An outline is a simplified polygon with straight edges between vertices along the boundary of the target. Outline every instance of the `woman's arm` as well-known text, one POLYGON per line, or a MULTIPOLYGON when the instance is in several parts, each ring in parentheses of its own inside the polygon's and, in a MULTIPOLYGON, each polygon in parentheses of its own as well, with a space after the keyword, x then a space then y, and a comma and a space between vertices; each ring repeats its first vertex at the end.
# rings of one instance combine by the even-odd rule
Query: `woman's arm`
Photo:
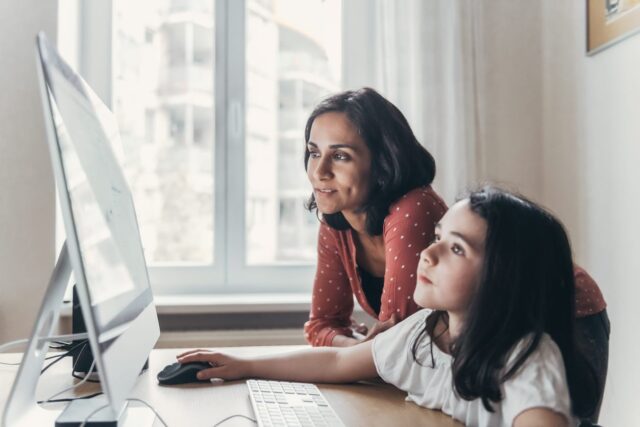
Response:
POLYGON ((368 341, 351 347, 339 348, 331 347, 311 348, 293 352, 250 358, 241 358, 214 351, 196 350, 181 354, 177 358, 179 363, 186 363, 199 361, 212 363, 213 367, 202 371, 198 374, 198 379, 221 378, 227 380, 231 380, 243 378, 258 378, 293 381, 321 383, 344 383, 367 379, 375 378, 377 374, 372 353, 372 342, 368 341))
POLYGON ((568 427, 568 420, 561 414, 546 408, 533 408, 524 411, 515 418, 513 423, 513 427, 568 427))
POLYGON ((334 338, 340 336, 346 338, 352 336, 351 323, 351 316, 353 309, 353 297, 348 276, 345 270, 340 254, 342 249, 339 242, 337 231, 331 229, 325 224, 320 225, 318 235, 318 258, 313 290, 309 320, 304 324, 305 337, 308 343, 314 346, 330 346, 339 344, 333 342, 334 338))

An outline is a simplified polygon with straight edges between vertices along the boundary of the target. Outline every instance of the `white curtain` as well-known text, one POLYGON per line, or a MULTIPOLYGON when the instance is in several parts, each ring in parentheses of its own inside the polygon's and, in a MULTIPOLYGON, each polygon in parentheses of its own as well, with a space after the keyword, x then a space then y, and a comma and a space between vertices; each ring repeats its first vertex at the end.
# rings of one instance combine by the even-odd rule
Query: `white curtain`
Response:
POLYGON ((352 89, 364 86, 371 86, 397 105, 407 118, 420 142, 434 155, 438 167, 434 188, 450 204, 459 192, 476 184, 477 177, 482 175, 484 162, 481 156, 482 119, 480 115, 482 94, 479 76, 482 40, 476 8, 481 7, 473 0, 345 0, 344 5, 344 78, 346 87, 352 89))

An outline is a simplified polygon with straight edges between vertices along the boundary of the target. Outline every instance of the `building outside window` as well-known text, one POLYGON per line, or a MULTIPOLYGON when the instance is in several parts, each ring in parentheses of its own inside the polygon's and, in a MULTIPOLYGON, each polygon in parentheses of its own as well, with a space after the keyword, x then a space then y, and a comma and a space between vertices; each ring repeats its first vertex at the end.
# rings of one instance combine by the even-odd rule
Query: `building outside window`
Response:
MULTIPOLYGON (((111 73, 102 78, 109 89, 106 101, 116 115, 122 138, 122 162, 133 193, 146 257, 153 277, 163 277, 165 292, 305 291, 310 288, 316 253, 317 218, 303 207, 312 192, 304 170, 304 125, 311 110, 323 98, 342 89, 341 0, 275 0, 217 1, 191 0, 137 1, 111 0, 105 40, 94 42, 91 49, 83 49, 81 64, 111 53, 111 73)), ((80 19, 89 19, 91 6, 77 1, 80 19)), ((85 24, 82 31, 96 31, 94 26, 85 24)))

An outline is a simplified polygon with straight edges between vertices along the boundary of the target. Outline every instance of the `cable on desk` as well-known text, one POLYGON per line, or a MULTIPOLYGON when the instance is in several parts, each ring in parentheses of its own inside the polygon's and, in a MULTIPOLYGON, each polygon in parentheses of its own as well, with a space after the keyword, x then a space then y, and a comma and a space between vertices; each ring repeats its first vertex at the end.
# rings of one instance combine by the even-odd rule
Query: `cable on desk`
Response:
POLYGON ((127 401, 137 402, 141 403, 145 405, 153 411, 156 416, 165 427, 168 427, 167 423, 164 420, 154 408, 150 404, 143 400, 138 398, 128 398, 127 401))
MULTIPOLYGON (((153 411, 155 415, 165 427, 168 427, 167 423, 164 420, 158 413, 150 404, 143 400, 136 398, 128 398, 127 401, 132 402, 137 402, 141 403, 145 405, 153 411)), ((89 414, 87 416, 80 425, 80 427, 85 427, 87 422, 89 421, 92 416, 103 409, 107 408, 110 404, 106 404, 96 409, 89 414)))
POLYGON ((240 414, 235 414, 237 415, 232 415, 225 418, 213 425, 213 427, 216 427, 229 420, 233 418, 240 417, 247 419, 257 424, 257 421, 254 419, 244 415, 240 414))
POLYGON ((55 399, 51 399, 44 401, 37 401, 38 404, 50 403, 54 403, 69 402, 76 400, 81 400, 93 398, 103 394, 102 390, 99 392, 94 393, 87 395, 78 397, 68 398, 55 399))
MULTIPOLYGON (((22 363, 20 362, 0 362, 0 365, 18 366, 22 363)), ((46 357, 45 358, 44 360, 48 360, 59 357, 61 355, 55 354, 57 355, 54 355, 46 357)))
POLYGON ((44 367, 41 371, 41 375, 53 365, 61 360, 66 357, 72 354, 78 347, 83 346, 81 350, 80 349, 80 354, 83 354, 82 353, 88 344, 88 340, 84 340, 79 343, 72 346, 68 351, 61 355, 58 355, 52 356, 57 359, 55 360, 44 367))
POLYGON ((82 422, 80 425, 80 427, 85 427, 88 420, 94 415, 98 412, 110 406, 109 404, 102 405, 104 406, 99 407, 87 415, 87 416, 82 422))
MULTIPOLYGON (((46 337, 38 338, 39 341, 54 341, 79 340, 83 340, 88 339, 88 333, 79 333, 81 334, 76 334, 58 335, 46 337)), ((1 353, 10 348, 16 346, 27 343, 29 342, 30 338, 26 339, 21 339, 8 342, 0 345, 0 353, 1 353)))
MULTIPOLYGON (((66 388, 61 391, 56 393, 41 403, 45 404, 48 403, 54 398, 60 395, 61 394, 74 389, 74 388, 78 387, 86 382, 89 377, 89 375, 93 372, 96 362, 96 360, 94 359, 88 373, 87 374, 81 381, 71 386, 66 388)), ((76 361, 76 365, 78 363, 79 357, 76 361)), ((72 369, 73 371, 75 368, 75 363, 72 369)))

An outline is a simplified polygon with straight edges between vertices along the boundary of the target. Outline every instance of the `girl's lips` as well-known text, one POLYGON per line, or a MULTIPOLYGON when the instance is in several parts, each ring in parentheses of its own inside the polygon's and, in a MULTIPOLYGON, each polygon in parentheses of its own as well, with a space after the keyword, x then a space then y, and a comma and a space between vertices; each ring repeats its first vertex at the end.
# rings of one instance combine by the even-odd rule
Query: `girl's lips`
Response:
POLYGON ((422 283, 422 284, 431 285, 432 283, 430 279, 426 276, 422 274, 418 274, 418 281, 422 283))

